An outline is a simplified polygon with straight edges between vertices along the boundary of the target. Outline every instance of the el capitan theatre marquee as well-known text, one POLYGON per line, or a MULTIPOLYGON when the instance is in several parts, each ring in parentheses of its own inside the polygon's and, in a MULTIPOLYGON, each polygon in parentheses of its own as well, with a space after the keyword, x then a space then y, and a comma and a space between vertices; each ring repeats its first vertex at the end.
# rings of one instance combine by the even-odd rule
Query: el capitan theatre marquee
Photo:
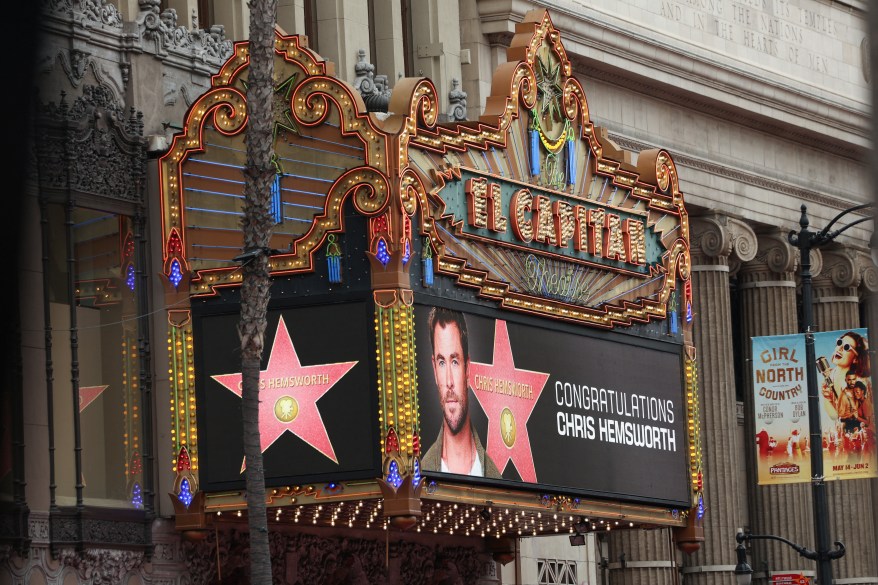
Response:
MULTIPOLYGON (((276 176, 272 191, 271 296, 260 380, 260 430, 268 497, 278 522, 308 520, 310 526, 386 527, 445 533, 453 523, 462 532, 501 537, 616 528, 670 526, 685 551, 699 547, 704 509, 696 363, 693 343, 688 218, 672 157, 660 148, 633 154, 616 146, 590 119, 587 101, 548 13, 537 9, 518 24, 505 63, 498 67, 485 109, 477 122, 440 123, 441 99, 430 79, 401 79, 395 84, 387 116, 367 112, 363 99, 298 37, 275 37, 276 176), (475 524, 473 511, 493 506, 515 511, 503 525, 475 524), (458 504, 453 521, 425 512, 424 502, 458 504)), ((245 159, 247 44, 241 42, 203 95, 194 101, 170 149, 159 161, 162 206, 163 268, 167 310, 175 512, 179 530, 204 530, 225 511, 245 512, 241 410, 241 371, 236 327, 240 303, 241 206, 245 159)))

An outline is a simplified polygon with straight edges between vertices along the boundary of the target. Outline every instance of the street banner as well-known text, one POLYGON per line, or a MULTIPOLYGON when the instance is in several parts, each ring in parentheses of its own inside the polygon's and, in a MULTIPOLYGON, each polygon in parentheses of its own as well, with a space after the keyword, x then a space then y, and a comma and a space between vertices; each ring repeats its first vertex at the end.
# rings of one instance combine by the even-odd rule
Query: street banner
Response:
POLYGON ((878 476, 878 461, 876 457, 876 445, 873 392, 867 329, 858 329, 815 333, 815 348, 818 392, 820 393, 822 438, 824 458, 824 474, 827 479, 846 479, 869 478, 878 476))
MULTIPOLYGON (((758 484, 765 485, 808 482, 811 478, 811 436, 807 387, 804 334, 752 338, 755 430, 754 440, 757 453, 758 484)), ((826 480, 876 477, 875 427, 870 365, 866 329, 814 333, 816 363, 810 365, 819 393, 824 473, 826 480)))
POLYGON ((759 485, 772 485, 810 481, 811 469, 809 445, 809 428, 805 356, 805 339, 803 334, 752 338, 754 398, 758 480, 759 485))

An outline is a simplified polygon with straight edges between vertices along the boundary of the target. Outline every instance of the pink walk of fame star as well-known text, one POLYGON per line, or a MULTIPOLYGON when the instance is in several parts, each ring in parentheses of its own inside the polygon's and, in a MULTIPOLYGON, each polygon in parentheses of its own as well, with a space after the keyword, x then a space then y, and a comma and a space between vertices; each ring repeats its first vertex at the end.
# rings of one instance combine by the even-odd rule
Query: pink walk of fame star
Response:
POLYGON ((487 453, 502 473, 510 459, 524 482, 537 482, 532 452, 527 429, 527 422, 548 379, 550 374, 515 368, 506 321, 496 320, 492 364, 470 363, 468 381, 489 420, 487 446, 487 453))
MULTIPOLYGON (((261 450, 263 454, 286 430, 297 436, 334 462, 338 462, 316 402, 356 365, 358 361, 318 365, 302 366, 282 316, 279 321, 267 368, 260 373, 260 391, 259 422, 261 441, 261 450)), ((238 396, 242 395, 242 373, 211 376, 214 380, 238 396)))
POLYGON ((82 412, 108 388, 108 384, 99 386, 79 387, 79 411, 82 412))

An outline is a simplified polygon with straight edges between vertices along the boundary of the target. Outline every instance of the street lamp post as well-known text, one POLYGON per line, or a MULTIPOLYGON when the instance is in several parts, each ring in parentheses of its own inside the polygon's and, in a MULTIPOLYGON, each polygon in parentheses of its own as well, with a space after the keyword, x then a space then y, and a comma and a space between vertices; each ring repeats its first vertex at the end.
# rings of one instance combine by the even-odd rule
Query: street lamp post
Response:
MULTIPOLYGON (((800 556, 813 560, 820 560, 821 555, 816 551, 811 550, 796 544, 784 538, 772 535, 759 535, 743 532, 740 528, 736 535, 737 547, 736 545, 737 562, 734 571, 738 585, 750 585, 753 571, 746 559, 746 549, 744 545, 744 541, 755 540, 775 540, 786 544, 798 552, 800 556)), ((841 542, 835 541, 836 550, 826 552, 827 562, 841 557, 846 553, 844 545, 841 542)))
MULTIPOLYGON (((831 242, 840 234, 854 226, 872 219, 872 217, 863 217, 831 232, 832 227, 847 214, 871 207, 873 203, 865 203, 847 209, 838 214, 825 228, 819 231, 810 231, 806 205, 801 205, 800 231, 791 231, 788 236, 789 242, 800 249, 802 303, 803 307, 803 318, 802 329, 805 336, 805 372, 808 398, 811 454, 813 511, 817 551, 807 551, 814 556, 802 555, 817 561, 817 578, 820 585, 832 585, 832 571, 830 560, 844 556, 844 546, 837 542, 836 545, 841 547, 841 552, 829 550, 827 495, 824 477, 819 394, 813 371, 816 361, 813 331, 812 281, 810 251, 831 242)), ((792 543, 779 537, 763 536, 761 538, 780 540, 795 547, 792 543)), ((740 548, 742 541, 738 538, 740 548)))

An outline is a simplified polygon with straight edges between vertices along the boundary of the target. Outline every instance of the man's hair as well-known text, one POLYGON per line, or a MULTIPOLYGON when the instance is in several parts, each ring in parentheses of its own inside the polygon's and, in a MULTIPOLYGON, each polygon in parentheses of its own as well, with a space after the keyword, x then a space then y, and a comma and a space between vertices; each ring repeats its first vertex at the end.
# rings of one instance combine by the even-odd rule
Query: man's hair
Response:
POLYGON ((438 307, 432 307, 429 314, 428 321, 428 325, 430 333, 431 349, 435 352, 435 332, 437 326, 444 328, 451 324, 455 324, 460 333, 460 339, 464 360, 469 360, 468 345, 468 334, 466 322, 463 314, 459 311, 438 307))

